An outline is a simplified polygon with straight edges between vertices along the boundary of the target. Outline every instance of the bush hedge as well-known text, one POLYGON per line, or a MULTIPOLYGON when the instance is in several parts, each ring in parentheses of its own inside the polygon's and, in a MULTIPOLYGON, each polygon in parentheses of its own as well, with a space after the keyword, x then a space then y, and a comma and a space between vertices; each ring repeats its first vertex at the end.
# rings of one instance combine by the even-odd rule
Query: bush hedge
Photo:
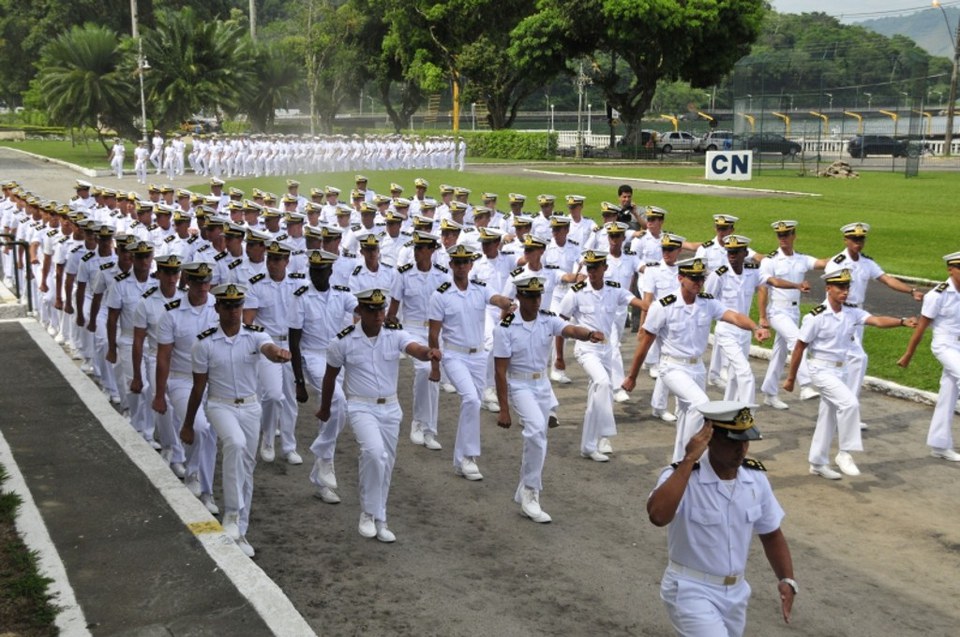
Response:
MULTIPOLYGON (((535 132, 525 132, 506 129, 495 131, 459 131, 456 135, 466 140, 468 157, 479 158, 530 160, 554 160, 558 153, 558 135, 554 132, 539 131, 535 132)), ((419 130, 416 134, 422 137, 431 136, 450 136, 455 134, 450 130, 425 131, 419 130)))
POLYGON ((0 131, 22 131, 28 136, 38 136, 42 137, 51 136, 64 136, 67 134, 64 127, 54 126, 22 125, 24 124, 0 124, 0 131))

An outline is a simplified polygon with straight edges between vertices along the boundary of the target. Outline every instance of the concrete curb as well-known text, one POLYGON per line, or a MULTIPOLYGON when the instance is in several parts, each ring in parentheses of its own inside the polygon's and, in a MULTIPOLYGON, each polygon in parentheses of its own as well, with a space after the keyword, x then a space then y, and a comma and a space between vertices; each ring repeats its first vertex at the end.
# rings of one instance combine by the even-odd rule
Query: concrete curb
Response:
POLYGON ((143 473, 167 502, 189 531, 193 533, 213 560, 276 635, 314 635, 314 632, 278 585, 253 561, 244 555, 236 544, 224 534, 220 524, 195 497, 190 494, 168 468, 160 457, 109 403, 106 397, 34 320, 22 319, 21 324, 37 345, 57 367, 81 400, 128 457, 143 473))
POLYGON ((16 527, 27 548, 36 553, 38 570, 41 575, 52 579, 48 591, 51 596, 51 603, 58 611, 54 621, 62 637, 87 637, 91 634, 87 627, 87 621, 82 610, 77 601, 62 560, 50 536, 44 521, 20 470, 4 437, 0 431, 0 462, 6 469, 9 476, 8 485, 9 491, 18 495, 22 500, 16 520, 16 527))

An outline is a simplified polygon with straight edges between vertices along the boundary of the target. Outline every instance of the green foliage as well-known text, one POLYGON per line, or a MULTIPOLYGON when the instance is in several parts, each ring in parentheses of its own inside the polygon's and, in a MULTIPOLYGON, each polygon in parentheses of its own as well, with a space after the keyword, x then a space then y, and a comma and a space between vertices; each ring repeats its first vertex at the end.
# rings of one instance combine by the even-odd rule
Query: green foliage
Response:
POLYGON ((286 42, 259 44, 255 49, 255 58, 253 66, 253 82, 256 88, 241 94, 239 101, 242 110, 249 115, 254 130, 260 132, 272 130, 276 109, 290 107, 295 87, 302 81, 301 62, 292 46, 286 42))
MULTIPOLYGON (((469 160, 476 158, 525 160, 554 160, 557 154, 557 134, 546 132, 522 132, 510 130, 499 130, 497 131, 461 131, 456 134, 465 140, 467 147, 467 155, 469 160)), ((451 131, 426 131, 418 130, 417 134, 422 137, 437 136, 449 136, 451 131)))

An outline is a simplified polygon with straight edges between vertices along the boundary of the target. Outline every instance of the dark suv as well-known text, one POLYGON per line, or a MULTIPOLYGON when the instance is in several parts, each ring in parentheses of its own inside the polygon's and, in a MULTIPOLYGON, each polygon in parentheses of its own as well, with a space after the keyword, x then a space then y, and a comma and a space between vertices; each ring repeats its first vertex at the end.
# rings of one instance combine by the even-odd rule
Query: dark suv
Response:
POLYGON ((892 137, 880 135, 865 135, 853 137, 848 143, 847 149, 852 158, 865 158, 869 155, 892 155, 896 157, 906 157, 915 153, 906 140, 899 140, 892 137))

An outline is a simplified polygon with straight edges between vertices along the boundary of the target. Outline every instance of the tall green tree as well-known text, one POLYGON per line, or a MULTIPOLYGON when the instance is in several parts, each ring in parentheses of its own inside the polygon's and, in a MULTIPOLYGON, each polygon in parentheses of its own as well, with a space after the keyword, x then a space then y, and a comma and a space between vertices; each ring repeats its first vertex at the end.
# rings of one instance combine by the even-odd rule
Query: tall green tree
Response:
POLYGON ((132 122, 135 109, 133 78, 124 65, 119 37, 106 27, 89 24, 82 27, 74 27, 51 42, 42 50, 40 65, 41 71, 36 80, 51 122, 70 127, 89 127, 95 129, 106 150, 104 134, 108 128, 132 137, 137 135, 132 122))
POLYGON ((241 94, 239 103, 241 110, 247 113, 255 131, 269 132, 273 125, 276 109, 289 108, 294 101, 296 88, 303 83, 302 63, 292 46, 284 42, 272 42, 257 46, 253 66, 253 81, 256 88, 241 94))

